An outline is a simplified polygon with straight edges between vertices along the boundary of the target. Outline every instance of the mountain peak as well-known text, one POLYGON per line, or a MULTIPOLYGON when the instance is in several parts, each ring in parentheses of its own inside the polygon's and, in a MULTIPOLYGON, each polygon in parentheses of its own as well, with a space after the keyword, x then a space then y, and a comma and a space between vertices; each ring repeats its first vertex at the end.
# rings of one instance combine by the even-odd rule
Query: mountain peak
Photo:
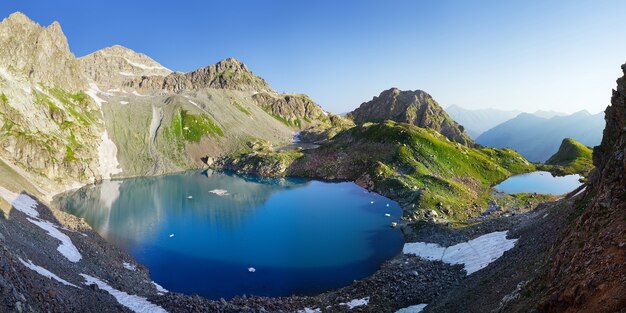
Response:
POLYGON ((274 93, 274 91, 264 79, 258 76, 248 69, 246 65, 240 61, 234 58, 228 58, 222 60, 217 63, 186 73, 175 72, 165 77, 142 77, 129 82, 128 86, 154 90, 163 89, 175 92, 179 92, 187 90, 196 90, 208 88, 261 92, 265 91, 274 93))
POLYGON ((362 124, 366 122, 381 122, 387 120, 392 120, 397 122, 413 124, 420 127, 433 129, 453 141, 470 146, 474 144, 472 139, 465 133, 464 128, 453 120, 429 94, 421 90, 412 90, 404 91, 394 87, 384 91, 370 101, 361 104, 359 108, 355 109, 351 114, 357 124, 362 124))
POLYGON ((66 38, 59 23, 55 22, 44 28, 20 12, 15 12, 0 22, 0 68, 11 68, 14 73, 24 77, 33 83, 39 83, 50 86, 60 87, 67 90, 82 90, 85 86, 80 67, 74 56, 71 52, 66 38))
POLYGON ((36 24, 36 23, 23 13, 19 11, 16 11, 8 16, 5 20, 18 24, 36 24))
POLYGON ((151 58, 146 55, 120 45, 112 45, 114 46, 104 48, 82 57, 79 60, 85 70, 86 75, 95 82, 102 88, 116 88, 122 86, 124 82, 137 77, 148 76, 158 76, 163 77, 168 75, 173 72, 166 68, 151 58))

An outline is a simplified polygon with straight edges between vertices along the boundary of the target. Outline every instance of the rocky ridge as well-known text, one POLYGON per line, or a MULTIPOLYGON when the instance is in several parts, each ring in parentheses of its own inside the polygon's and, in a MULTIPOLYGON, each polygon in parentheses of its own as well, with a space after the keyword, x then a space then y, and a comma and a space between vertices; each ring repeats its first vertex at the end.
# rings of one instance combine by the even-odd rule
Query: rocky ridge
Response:
POLYGON ((259 92, 265 91, 270 92, 274 92, 267 82, 250 71, 245 64, 234 58, 227 58, 215 64, 186 73, 175 72, 164 77, 154 76, 144 76, 133 79, 125 83, 125 87, 149 90, 165 90, 173 92, 191 91, 208 88, 236 90, 242 91, 259 92))
POLYGON ((83 68, 85 74, 89 79, 97 84, 100 89, 105 90, 121 88, 125 81, 138 77, 148 76, 146 77, 155 76, 163 77, 172 73, 172 71, 164 67, 146 55, 118 45, 114 45, 97 51, 77 59, 83 68))
POLYGON ((82 77, 82 68, 70 51, 68 43, 58 22, 54 22, 47 27, 43 27, 34 22, 20 12, 15 12, 0 22, 0 66, 3 70, 2 76, 21 74, 31 82, 62 88, 72 92, 83 90, 87 86, 82 77))
POLYGON ((593 161, 596 168, 591 174, 586 197, 587 201, 579 216, 574 220, 559 245, 555 248, 556 254, 549 270, 543 278, 547 285, 546 295, 540 305, 541 309, 547 312, 617 312, 626 308, 626 221, 625 217, 626 207, 626 140, 626 63, 621 67, 625 75, 617 80, 617 87, 613 92, 610 105, 605 112, 606 126, 603 133, 602 143, 593 150, 593 161))
POLYGON ((371 101, 360 104, 360 107, 349 113, 357 124, 363 124, 367 122, 382 122, 386 120, 391 120, 402 123, 408 123, 420 127, 432 129, 440 133, 452 141, 455 141, 467 146, 474 146, 473 140, 468 136, 463 127, 453 120, 437 102, 427 93, 421 90, 409 91, 403 91, 396 88, 392 88, 381 92, 380 96, 374 97, 371 101))

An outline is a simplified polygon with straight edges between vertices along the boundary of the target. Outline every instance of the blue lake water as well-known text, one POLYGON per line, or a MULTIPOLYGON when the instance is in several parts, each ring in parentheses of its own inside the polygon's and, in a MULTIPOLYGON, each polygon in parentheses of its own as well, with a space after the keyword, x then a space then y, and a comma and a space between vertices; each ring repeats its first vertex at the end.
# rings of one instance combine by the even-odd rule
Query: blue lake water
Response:
POLYGON ((201 295, 214 299, 244 295, 283 296, 292 294, 309 295, 348 285, 354 280, 369 276, 379 268, 382 263, 400 252, 404 242, 400 231, 389 227, 390 223, 399 220, 401 209, 397 203, 349 182, 335 183, 295 179, 269 179, 237 176, 221 173, 193 171, 167 176, 108 181, 58 196, 54 201, 59 208, 85 219, 104 238, 128 252, 148 268, 152 279, 170 291, 201 295), (221 195, 216 190, 225 190, 227 194, 221 195))
POLYGON ((533 193, 544 194, 561 195, 572 191, 581 185, 579 180, 581 176, 576 174, 559 177, 552 176, 552 174, 548 172, 539 171, 537 172, 527 173, 513 176, 495 186, 497 190, 511 194, 522 193, 533 193))

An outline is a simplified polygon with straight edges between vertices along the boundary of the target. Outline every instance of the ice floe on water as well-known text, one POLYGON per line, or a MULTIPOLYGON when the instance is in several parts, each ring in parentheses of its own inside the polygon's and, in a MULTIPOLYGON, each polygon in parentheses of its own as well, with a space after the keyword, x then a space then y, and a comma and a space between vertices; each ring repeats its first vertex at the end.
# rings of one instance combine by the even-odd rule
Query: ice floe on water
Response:
POLYGON ((397 310, 396 313, 418 313, 422 311, 427 305, 428 304, 416 304, 418 305, 413 305, 408 307, 397 310))
POLYGON ((60 231, 58 226, 55 225, 48 221, 39 218, 39 214, 35 208, 37 207, 37 201, 25 194, 20 194, 14 193, 0 186, 0 196, 10 203, 12 207, 28 216, 27 220, 44 230, 52 237, 62 242, 58 247, 57 250, 71 262, 78 262, 82 257, 78 250, 74 245, 69 237, 60 231))
POLYGON ((344 305, 348 307, 348 309, 352 309, 356 307, 369 305, 368 304, 369 302, 369 297, 365 297, 365 298, 358 299, 354 299, 346 303, 340 303, 340 305, 344 305))
POLYGON ((250 267, 249 266, 248 271, 252 273, 256 272, 256 269, 254 267, 250 267))
POLYGON ((116 298, 117 302, 134 312, 139 313, 162 313, 167 312, 165 309, 146 300, 146 298, 134 295, 131 295, 127 293, 113 288, 105 282, 95 277, 90 276, 85 274, 80 274, 85 280, 86 285, 96 284, 99 288, 106 291, 110 294, 116 298))
POLYGON ((78 250, 71 240, 67 235, 63 233, 53 224, 47 221, 39 219, 35 219, 27 218, 30 222, 45 230, 52 237, 62 242, 56 249, 71 262, 78 262, 82 257, 78 250))
POLYGON ((215 194, 219 196, 223 196, 228 195, 228 191, 223 189, 212 189, 214 190, 210 190, 209 193, 211 193, 215 194))
POLYGON ((18 258, 21 263, 28 268, 38 273, 43 276, 57 281, 65 285, 74 287, 79 288, 81 288, 59 277, 53 273, 42 267, 34 264, 31 260, 27 260, 27 262, 20 258, 18 258))
POLYGON ((450 264, 463 264, 468 276, 469 275, 483 268, 500 257, 507 251, 513 248, 518 239, 506 239, 507 231, 494 232, 480 236, 474 239, 448 247, 442 247, 435 243, 416 242, 414 243, 406 243, 403 249, 403 253, 408 254, 412 254, 428 260, 439 261, 450 264))

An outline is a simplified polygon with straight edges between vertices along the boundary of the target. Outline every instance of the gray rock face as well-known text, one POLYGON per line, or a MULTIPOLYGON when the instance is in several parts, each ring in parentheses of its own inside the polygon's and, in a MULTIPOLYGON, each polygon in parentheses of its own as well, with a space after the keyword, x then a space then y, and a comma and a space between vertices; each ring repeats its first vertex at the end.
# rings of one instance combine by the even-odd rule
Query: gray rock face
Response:
POLYGON ((54 22, 47 27, 42 27, 21 13, 17 12, 0 22, 0 67, 6 69, 13 74, 21 74, 27 76, 31 82, 35 82, 50 86, 63 88, 69 91, 83 90, 86 85, 82 77, 82 69, 69 49, 68 43, 58 22, 54 22))
POLYGON ((149 76, 143 76, 139 78, 129 80, 124 87, 152 90, 165 90, 175 92, 198 90, 208 88, 260 92, 274 92, 266 81, 253 73, 241 62, 233 58, 228 58, 217 63, 191 72, 183 73, 175 72, 165 77, 149 76))
POLYGON ((271 115, 284 119, 288 125, 297 128, 304 128, 318 122, 328 122, 329 119, 319 105, 314 102, 308 96, 300 94, 284 94, 266 93, 264 92, 256 94, 252 97, 256 104, 271 115))
POLYGON ((143 76, 156 76, 163 77, 172 73, 172 71, 164 67, 146 55, 118 45, 102 49, 78 59, 84 69, 85 75, 96 83, 101 89, 118 88, 122 86, 123 82, 143 76))
POLYGON ((466 133, 463 127, 454 121, 439 105, 429 94, 421 90, 409 91, 402 91, 396 88, 383 91, 378 97, 374 97, 371 101, 363 103, 350 114, 354 119, 355 123, 360 124, 368 122, 381 122, 387 120, 392 120, 397 122, 413 124, 419 127, 428 128, 432 129, 442 134, 450 140, 455 141, 468 146, 473 146, 474 142, 466 133))

